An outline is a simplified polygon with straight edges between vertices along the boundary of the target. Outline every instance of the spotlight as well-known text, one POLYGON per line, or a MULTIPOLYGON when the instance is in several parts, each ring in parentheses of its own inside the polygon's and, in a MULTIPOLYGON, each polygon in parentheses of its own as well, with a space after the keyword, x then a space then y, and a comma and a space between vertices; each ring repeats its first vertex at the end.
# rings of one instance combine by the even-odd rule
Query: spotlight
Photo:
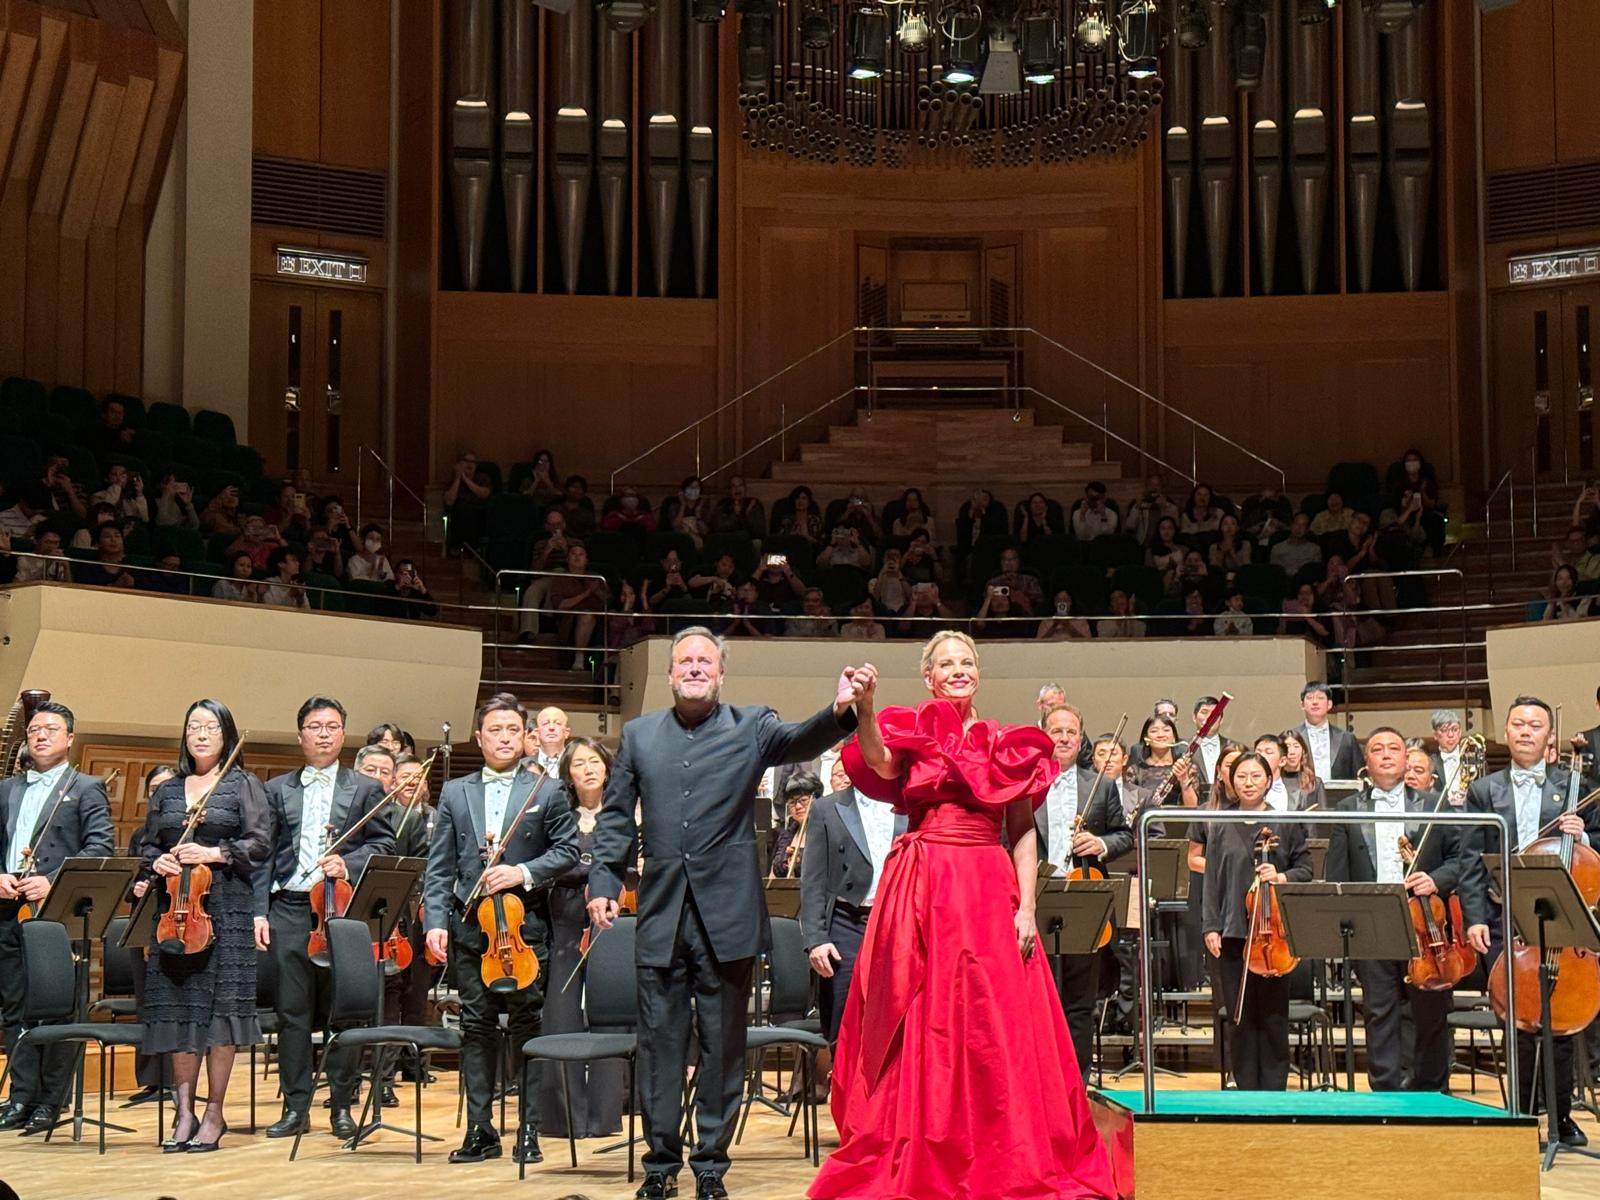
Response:
POLYGON ((1138 79, 1150 78, 1157 73, 1157 56, 1161 42, 1158 13, 1152 0, 1130 0, 1122 6, 1118 16, 1118 53, 1123 62, 1128 65, 1130 77, 1138 79))
POLYGON ((1297 18, 1300 24, 1320 24, 1325 23, 1330 19, 1331 11, 1336 5, 1337 0, 1298 0, 1297 9, 1297 18))
POLYGON ((825 50, 832 42, 835 28, 831 6, 821 2, 808 4, 800 17, 800 34, 803 47, 812 50, 825 50))
POLYGON ((773 0, 745 0, 739 7, 738 52, 741 88, 746 92, 757 93, 767 90, 772 77, 775 22, 775 9, 773 0))
POLYGON ((1208 13, 1203 0, 1186 0, 1177 19, 1177 41, 1182 49, 1195 51, 1206 48, 1209 44, 1211 33, 1211 25, 1208 13))
POLYGON ((887 11, 876 3, 855 7, 849 14, 849 77, 859 80, 877 79, 883 74, 889 25, 887 11))
POLYGON ((1047 84, 1053 82, 1057 77, 1061 40, 1057 19, 1053 13, 1036 11, 1022 17, 1020 21, 1020 38, 1023 77, 1031 84, 1047 84))
POLYGON ((1242 90, 1253 90, 1261 84, 1267 40, 1265 20, 1265 0, 1234 0, 1232 7, 1234 11, 1233 61, 1235 86, 1242 90))
POLYGON ((1076 28, 1076 40, 1081 50, 1087 54, 1096 54, 1105 50, 1108 34, 1108 28, 1098 0, 1094 1, 1076 28))
POLYGON ((936 23, 945 47, 943 79, 947 83, 965 85, 977 81, 982 75, 982 61, 985 50, 983 12, 973 0, 957 0, 936 11, 936 23))
POLYGON ((932 32, 928 19, 919 10, 911 9, 903 18, 897 32, 897 40, 901 50, 907 54, 920 54, 930 47, 932 32))
POLYGON ((619 32, 635 32, 653 15, 656 7, 656 0, 596 0, 596 9, 608 25, 619 32))

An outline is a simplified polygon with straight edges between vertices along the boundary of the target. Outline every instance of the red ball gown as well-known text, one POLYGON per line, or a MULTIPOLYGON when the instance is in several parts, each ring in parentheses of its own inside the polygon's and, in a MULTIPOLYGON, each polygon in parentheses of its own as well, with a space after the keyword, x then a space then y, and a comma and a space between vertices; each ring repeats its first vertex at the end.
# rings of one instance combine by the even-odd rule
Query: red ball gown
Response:
POLYGON ((823 1165, 808 1194, 814 1200, 1072 1200, 1116 1197, 1108 1153, 1094 1125, 1060 1003, 1044 954, 1021 958, 1013 925, 1019 899, 1014 863, 1000 840, 1006 806, 1024 797, 1037 806, 1056 773, 1050 737, 1037 729, 977 721, 964 731, 961 713, 947 701, 931 700, 914 709, 888 707, 877 715, 884 741, 903 766, 899 779, 885 780, 867 767, 853 738, 843 752, 854 786, 908 814, 910 826, 888 855, 847 1003, 837 1046, 831 1105, 842 1143, 823 1165))

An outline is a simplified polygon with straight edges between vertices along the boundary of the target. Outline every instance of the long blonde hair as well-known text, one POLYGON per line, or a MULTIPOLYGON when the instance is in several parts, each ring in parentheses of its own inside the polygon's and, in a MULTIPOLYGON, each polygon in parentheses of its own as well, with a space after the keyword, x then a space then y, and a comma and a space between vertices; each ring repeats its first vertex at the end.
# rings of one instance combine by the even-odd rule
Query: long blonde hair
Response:
POLYGON ((946 640, 957 640, 966 645, 971 651, 975 660, 978 658, 978 649, 973 638, 965 632, 951 629, 936 632, 925 644, 920 655, 920 672, 925 675, 930 670, 936 648, 946 640))

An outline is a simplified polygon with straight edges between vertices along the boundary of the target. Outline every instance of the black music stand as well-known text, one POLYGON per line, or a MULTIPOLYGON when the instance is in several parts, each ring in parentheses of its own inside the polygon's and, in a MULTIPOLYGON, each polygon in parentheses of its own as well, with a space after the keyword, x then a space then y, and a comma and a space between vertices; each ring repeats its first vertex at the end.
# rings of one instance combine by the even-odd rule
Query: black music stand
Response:
MULTIPOLYGON (((1600 955, 1600 926, 1557 855, 1513 855, 1511 868, 1512 886, 1509 893, 1514 926, 1524 942, 1538 949, 1540 960, 1540 1045, 1543 1100, 1548 1128, 1541 1170, 1550 1170, 1558 1153, 1572 1153, 1600 1159, 1600 1152, 1565 1145, 1560 1141, 1556 1101, 1557 1089, 1550 1004, 1555 981, 1547 963, 1547 951, 1574 948, 1600 955)), ((1498 861, 1489 859, 1494 884, 1502 885, 1498 861)), ((1516 1087, 1520 1105, 1520 1084, 1510 1081, 1516 1087)))
POLYGON ((1407 904, 1408 895, 1402 883, 1279 883, 1275 888, 1291 950, 1296 957, 1307 959, 1342 959, 1345 984, 1345 1051, 1347 1090, 1354 1091, 1354 998, 1352 962, 1358 960, 1409 960, 1419 951, 1407 904))
MULTIPOLYGON (((36 919, 60 924, 69 929, 77 928, 74 940, 83 946, 75 965, 78 1022, 88 1021, 89 997, 89 960, 93 941, 103 939, 142 862, 136 858, 70 858, 64 861, 36 915, 36 919)), ((71 1122, 74 1142, 81 1141, 84 1125, 132 1133, 134 1129, 84 1116, 84 1100, 87 1045, 80 1041, 75 1074, 72 1116, 58 1119, 52 1129, 71 1122)))
MULTIPOLYGON (((427 861, 421 858, 374 854, 367 861, 345 913, 345 918, 366 922, 374 945, 380 945, 392 935, 405 910, 406 903, 420 882, 427 861)), ((387 1124, 383 1121, 382 1092, 388 1047, 374 1047, 372 1054, 372 1073, 356 1134, 343 1145, 352 1152, 365 1140, 381 1129, 410 1137, 420 1136, 417 1131, 387 1124), (371 1123, 366 1120, 369 1110, 374 1114, 371 1123)), ((379 968, 374 1024, 383 1025, 385 977, 379 968)), ((440 1141, 437 1136, 420 1133, 425 1140, 440 1141)))
MULTIPOLYGON (((1151 838, 1146 843, 1146 854, 1149 873, 1148 886, 1140 893, 1150 901, 1145 907, 1145 921, 1155 921, 1154 928, 1158 934, 1165 923, 1164 918, 1178 918, 1187 911, 1191 872, 1188 865, 1188 843, 1186 838, 1151 838)), ((1161 964, 1157 958, 1153 980, 1139 979, 1140 988, 1151 988, 1154 1033, 1165 1024, 1161 964)), ((1116 1080, 1143 1068, 1141 1037, 1136 1040, 1141 1052, 1112 1076, 1116 1080)), ((1153 1064, 1153 1072, 1181 1078, 1185 1073, 1153 1064)), ((1158 936, 1151 939, 1152 948, 1164 949, 1172 943, 1169 938, 1158 936)))

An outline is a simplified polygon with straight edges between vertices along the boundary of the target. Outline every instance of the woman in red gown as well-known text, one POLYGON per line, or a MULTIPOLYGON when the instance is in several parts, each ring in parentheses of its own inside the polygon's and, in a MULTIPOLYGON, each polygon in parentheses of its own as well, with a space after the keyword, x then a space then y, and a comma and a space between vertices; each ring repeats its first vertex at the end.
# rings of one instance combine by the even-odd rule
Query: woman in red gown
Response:
POLYGON ((940 632, 925 646, 921 667, 932 698, 915 709, 889 708, 875 715, 871 684, 860 693, 858 734, 843 753, 854 786, 908 814, 911 825, 888 855, 847 1004, 837 1046, 831 1102, 842 1144, 823 1165, 808 1194, 815 1200, 1069 1200, 1115 1197, 1109 1157, 1095 1128, 1056 990, 1037 940, 1033 900, 1038 858, 1032 814, 1056 773, 1050 738, 1036 728, 1006 727, 976 718, 973 707, 979 681, 976 647, 964 633, 940 632), (1003 822, 1013 850, 1000 843, 1003 822))

